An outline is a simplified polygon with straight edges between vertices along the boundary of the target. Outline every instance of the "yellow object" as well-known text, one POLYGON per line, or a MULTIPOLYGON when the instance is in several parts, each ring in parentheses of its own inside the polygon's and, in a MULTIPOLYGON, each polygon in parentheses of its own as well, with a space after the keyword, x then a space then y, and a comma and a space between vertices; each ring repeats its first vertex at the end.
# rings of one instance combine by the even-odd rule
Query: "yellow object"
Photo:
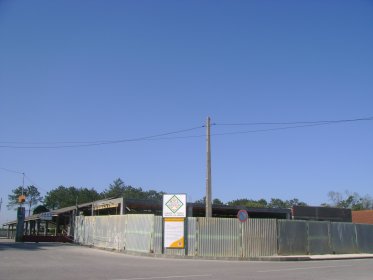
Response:
POLYGON ((19 203, 24 203, 26 199, 25 195, 20 195, 18 198, 19 203))

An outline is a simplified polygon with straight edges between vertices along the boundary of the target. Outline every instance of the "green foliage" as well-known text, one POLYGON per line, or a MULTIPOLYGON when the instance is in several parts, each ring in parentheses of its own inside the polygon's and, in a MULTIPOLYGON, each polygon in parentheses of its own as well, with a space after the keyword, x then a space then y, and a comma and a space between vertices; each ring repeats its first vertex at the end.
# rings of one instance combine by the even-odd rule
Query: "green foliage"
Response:
POLYGON ((269 208, 290 208, 289 203, 288 205, 287 201, 284 201, 278 198, 271 198, 271 199, 268 205, 269 208))
POLYGON ((36 207, 33 211, 33 215, 42 213, 47 212, 49 212, 49 209, 44 205, 40 205, 36 207))
POLYGON ((306 206, 307 204, 303 202, 299 201, 300 200, 296 198, 289 200, 284 200, 277 198, 270 198, 272 199, 268 202, 264 199, 255 200, 249 199, 239 199, 228 202, 227 204, 233 206, 243 206, 251 208, 290 208, 294 205, 306 206))
POLYGON ((140 187, 136 188, 129 185, 125 185, 125 183, 119 178, 113 181, 113 183, 109 185, 108 189, 107 189, 101 193, 102 197, 108 198, 112 198, 123 197, 129 199, 148 199, 153 200, 162 201, 163 196, 164 192, 160 192, 153 190, 145 191, 140 187))
POLYGON ((154 190, 145 191, 141 188, 137 188, 130 186, 126 186, 122 180, 118 178, 106 189, 102 193, 98 193, 95 189, 81 188, 77 188, 73 186, 69 187, 60 186, 54 189, 47 193, 45 197, 44 203, 47 208, 52 209, 57 209, 76 205, 77 204, 87 203, 105 198, 114 198, 121 197, 133 199, 150 199, 160 201, 162 201, 163 196, 164 192, 158 192, 154 190))
POLYGON ((228 205, 233 206, 243 206, 251 208, 263 208, 267 207, 267 201, 264 199, 257 200, 247 199, 237 199, 227 203, 228 205))
POLYGON ((78 204, 86 203, 101 199, 100 195, 95 189, 81 188, 77 188, 72 186, 67 188, 63 186, 59 186, 59 187, 48 192, 45 198, 44 202, 45 206, 51 209, 57 209, 72 206, 78 204))
POLYGON ((109 185, 108 189, 103 192, 102 191, 102 196, 106 198, 113 198, 122 197, 125 191, 126 186, 125 185, 123 181, 119 178, 115 180, 114 181, 113 183, 109 185))
POLYGON ((358 193, 354 192, 355 193, 350 193, 349 191, 345 191, 345 195, 344 195, 339 192, 330 191, 328 194, 329 200, 333 203, 329 204, 323 203, 325 204, 332 207, 343 208, 349 208, 355 211, 359 210, 372 209, 373 207, 373 199, 368 195, 361 197, 358 193))
MULTIPOLYGON (((215 205, 225 205, 219 198, 215 198, 212 200, 212 204, 215 205)), ((194 203, 201 204, 205 204, 206 202, 206 198, 204 195, 204 197, 195 201, 194 203)))
POLYGON ((31 185, 24 188, 20 186, 12 190, 12 192, 8 197, 8 206, 7 204, 8 209, 15 209, 19 206, 18 197, 23 193, 26 197, 26 199, 25 204, 28 205, 29 211, 29 215, 30 215, 32 207, 36 205, 42 201, 43 199, 41 196, 40 192, 38 190, 36 186, 31 185))
POLYGON ((201 204, 205 204, 206 202, 206 198, 204 195, 204 197, 195 201, 194 203, 201 204))
POLYGON ((166 194, 166 193, 162 191, 160 192, 154 190, 150 190, 146 192, 146 195, 147 199, 159 201, 162 201, 163 199, 163 195, 166 194))
POLYGON ((286 200, 284 201, 278 198, 272 198, 269 203, 268 206, 270 208, 290 208, 293 206, 307 206, 307 204, 306 203, 299 200, 300 199, 295 198, 288 200, 286 200))
POLYGON ((215 205, 224 205, 224 204, 220 199, 216 198, 214 200, 213 198, 212 204, 215 205))

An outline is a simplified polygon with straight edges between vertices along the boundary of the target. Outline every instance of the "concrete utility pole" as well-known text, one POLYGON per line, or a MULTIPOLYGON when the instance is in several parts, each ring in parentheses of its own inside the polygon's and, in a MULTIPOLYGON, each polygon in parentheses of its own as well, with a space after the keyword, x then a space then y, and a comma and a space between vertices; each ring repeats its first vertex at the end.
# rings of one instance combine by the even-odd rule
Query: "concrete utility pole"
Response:
POLYGON ((212 217, 212 194, 211 190, 212 186, 211 181, 211 153, 210 134, 210 130, 211 122, 210 117, 207 118, 206 127, 206 136, 207 159, 206 180, 206 211, 205 216, 208 217, 212 217))
POLYGON ((23 177, 22 184, 22 197, 24 194, 24 186, 25 174, 23 171, 22 175, 23 175, 22 179, 23 177))

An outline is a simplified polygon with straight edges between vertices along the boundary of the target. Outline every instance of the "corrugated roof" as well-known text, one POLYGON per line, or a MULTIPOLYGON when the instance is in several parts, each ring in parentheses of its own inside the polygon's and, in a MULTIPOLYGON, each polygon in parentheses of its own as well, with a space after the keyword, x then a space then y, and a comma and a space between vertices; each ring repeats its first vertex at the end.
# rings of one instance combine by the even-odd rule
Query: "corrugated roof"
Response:
MULTIPOLYGON (((63 208, 53 210, 49 211, 52 213, 52 216, 56 216, 65 213, 70 212, 76 209, 76 208, 75 204, 74 206, 71 206, 63 208)), ((29 221, 36 220, 40 219, 41 214, 34 214, 36 215, 31 215, 27 217, 25 217, 25 221, 29 221)), ((94 202, 90 202, 88 203, 80 204, 78 205, 78 209, 87 207, 92 205, 93 203, 94 202)), ((16 224, 17 222, 17 220, 13 220, 3 224, 3 226, 7 226, 9 225, 16 224)))

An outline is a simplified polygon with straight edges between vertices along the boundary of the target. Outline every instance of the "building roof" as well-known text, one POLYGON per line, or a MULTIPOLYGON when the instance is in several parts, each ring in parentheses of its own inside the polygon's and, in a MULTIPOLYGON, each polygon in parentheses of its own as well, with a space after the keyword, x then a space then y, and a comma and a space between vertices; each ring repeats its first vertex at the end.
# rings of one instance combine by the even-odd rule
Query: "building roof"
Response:
MULTIPOLYGON (((57 216, 71 212, 77 208, 81 211, 84 210, 90 210, 97 205, 104 203, 107 201, 113 201, 118 202, 119 200, 123 201, 123 208, 125 208, 124 212, 129 214, 136 213, 152 213, 158 215, 162 215, 162 202, 154 200, 128 199, 118 198, 109 198, 102 200, 71 206, 50 211, 52 216, 57 216)), ((213 204, 212 207, 213 217, 237 217, 238 210, 246 210, 250 218, 271 218, 286 219, 291 217, 291 210, 283 208, 250 208, 242 206, 237 206, 219 205, 213 204)), ((205 216, 205 205, 197 203, 187 203, 188 215, 195 217, 201 217, 205 216)), ((25 217, 25 221, 41 220, 41 214, 31 215, 32 216, 25 217)), ((3 226, 14 225, 18 222, 15 220, 4 224, 3 226)))

